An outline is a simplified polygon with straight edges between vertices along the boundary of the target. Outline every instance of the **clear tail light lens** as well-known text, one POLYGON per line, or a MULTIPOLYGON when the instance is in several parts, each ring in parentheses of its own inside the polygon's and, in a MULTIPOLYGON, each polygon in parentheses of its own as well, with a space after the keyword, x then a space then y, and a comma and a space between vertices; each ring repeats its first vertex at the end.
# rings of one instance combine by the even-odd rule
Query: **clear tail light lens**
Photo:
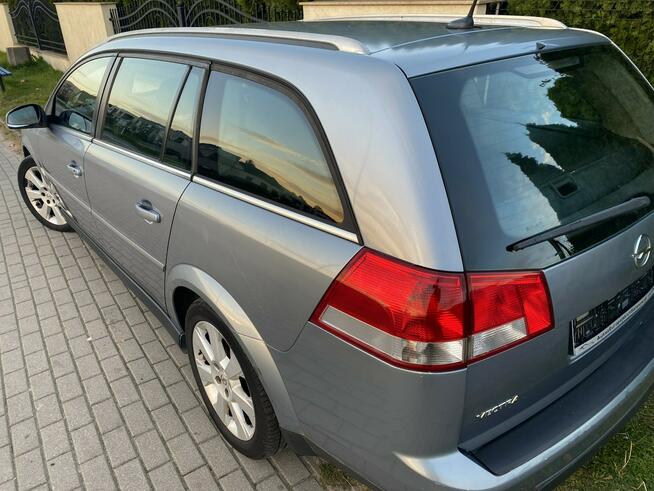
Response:
POLYGON ((311 317, 313 323, 364 350, 397 366, 424 371, 441 371, 463 367, 472 360, 487 356, 546 331, 552 327, 550 301, 544 276, 540 272, 459 274, 434 271, 408 264, 364 248, 350 262, 333 282, 311 317))

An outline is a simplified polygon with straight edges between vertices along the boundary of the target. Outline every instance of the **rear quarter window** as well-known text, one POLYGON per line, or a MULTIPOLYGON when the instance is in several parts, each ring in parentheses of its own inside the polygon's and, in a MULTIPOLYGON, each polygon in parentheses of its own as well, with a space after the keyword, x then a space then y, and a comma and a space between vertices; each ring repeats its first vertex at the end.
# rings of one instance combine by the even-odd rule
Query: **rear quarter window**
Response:
POLYGON ((290 97, 278 90, 262 83, 224 73, 213 71, 210 77, 205 97, 201 126, 198 155, 198 174, 239 190, 332 224, 343 224, 345 217, 344 209, 326 159, 317 136, 302 110, 290 97))
POLYGON ((506 247, 520 240, 643 195, 654 197, 654 100, 651 87, 623 55, 612 47, 602 46, 520 57, 420 77, 411 80, 429 129, 448 191, 466 267, 472 269, 542 268, 587 249, 620 231, 651 211, 651 207, 600 225, 516 252, 509 252, 506 247))

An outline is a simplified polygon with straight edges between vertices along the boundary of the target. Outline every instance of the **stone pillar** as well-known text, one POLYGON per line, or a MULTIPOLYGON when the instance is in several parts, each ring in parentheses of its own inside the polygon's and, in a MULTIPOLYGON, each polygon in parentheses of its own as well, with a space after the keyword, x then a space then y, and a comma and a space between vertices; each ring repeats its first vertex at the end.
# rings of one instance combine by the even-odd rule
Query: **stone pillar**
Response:
POLYGON ((8 47, 14 47, 17 43, 12 21, 9 12, 9 5, 3 2, 0 6, 0 50, 6 51, 8 47))
POLYGON ((110 16, 111 9, 115 8, 115 2, 61 2, 55 4, 69 60, 73 62, 90 49, 103 41, 108 37, 114 34, 110 16))
MULTIPOLYGON (((301 2, 305 20, 340 17, 387 15, 422 15, 429 14, 452 15, 467 15, 473 0, 317 0, 301 2)), ((479 0, 475 11, 476 15, 486 14, 486 4, 498 2, 496 0, 479 0)))

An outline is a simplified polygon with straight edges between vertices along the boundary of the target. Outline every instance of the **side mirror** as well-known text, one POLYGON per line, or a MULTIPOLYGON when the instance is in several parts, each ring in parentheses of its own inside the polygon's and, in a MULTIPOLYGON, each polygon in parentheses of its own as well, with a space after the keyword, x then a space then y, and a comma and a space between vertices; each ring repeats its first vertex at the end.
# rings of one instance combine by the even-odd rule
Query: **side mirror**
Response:
POLYGON ((16 130, 32 128, 41 128, 47 126, 47 117, 42 107, 36 104, 29 104, 27 105, 20 106, 9 111, 6 116, 6 124, 8 128, 16 130))

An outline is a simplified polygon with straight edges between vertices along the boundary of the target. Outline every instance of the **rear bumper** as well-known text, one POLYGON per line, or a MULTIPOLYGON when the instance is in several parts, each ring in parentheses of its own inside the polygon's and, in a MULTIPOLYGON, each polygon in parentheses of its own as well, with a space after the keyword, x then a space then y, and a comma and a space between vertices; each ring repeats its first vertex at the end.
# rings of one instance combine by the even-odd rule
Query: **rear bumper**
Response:
POLYGON ((437 488, 450 489, 484 490, 507 489, 539 489, 546 488, 568 475, 586 458, 593 454, 605 441, 622 427, 646 399, 654 383, 654 359, 642 371, 626 388, 601 410, 570 434, 532 459, 503 475, 494 475, 468 457, 457 451, 445 456, 429 458, 419 458, 403 456, 402 460, 417 474, 434 482, 437 488))
MULTIPOLYGON (((309 323, 289 352, 272 354, 285 382, 298 419, 300 432, 313 445, 378 488, 392 490, 464 490, 533 489, 547 487, 571 472, 625 423, 644 401, 654 385, 654 333, 651 325, 641 325, 637 331, 648 332, 644 337, 629 336, 630 340, 620 347, 607 365, 620 364, 635 342, 647 348, 639 350, 640 363, 626 382, 604 404, 554 443, 538 450, 534 457, 504 473, 493 473, 483 464, 458 449, 465 388, 465 370, 443 374, 420 374, 395 368, 364 353, 309 323)), ((519 438, 528 439, 529 432, 517 428, 511 431, 514 443, 519 438)), ((544 425, 539 429, 545 432, 553 428, 544 425)), ((523 441, 527 448, 532 442, 523 441)))

